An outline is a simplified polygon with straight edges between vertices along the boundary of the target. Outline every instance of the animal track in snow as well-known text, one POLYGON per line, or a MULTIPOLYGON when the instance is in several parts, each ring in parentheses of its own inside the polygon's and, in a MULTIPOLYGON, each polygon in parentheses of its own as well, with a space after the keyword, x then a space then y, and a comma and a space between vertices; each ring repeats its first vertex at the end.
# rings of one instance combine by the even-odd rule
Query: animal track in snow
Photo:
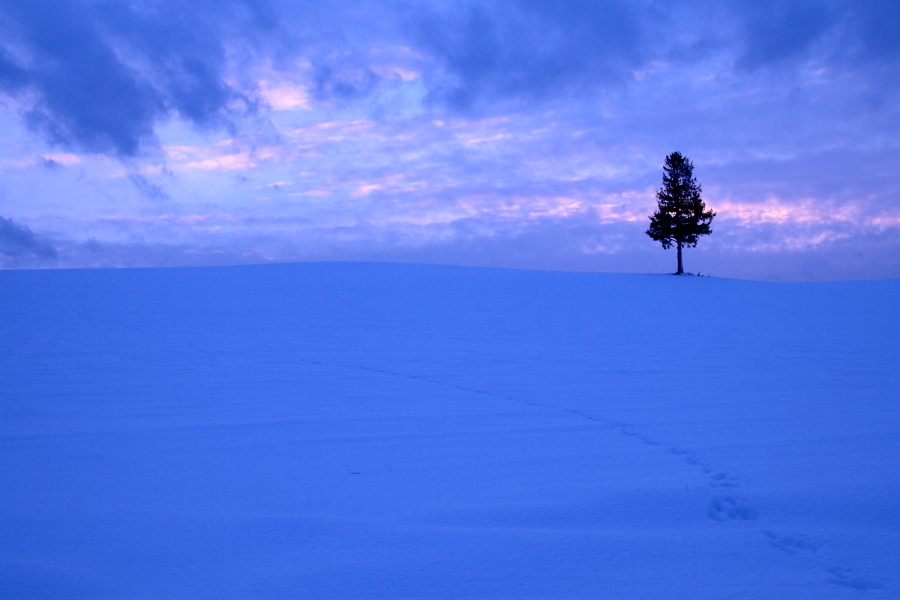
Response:
POLYGON ((886 585, 883 580, 879 578, 856 575, 852 569, 841 567, 829 567, 824 559, 820 555, 819 550, 828 543, 802 534, 791 533, 787 534, 779 534, 769 530, 761 530, 771 546, 788 553, 800 557, 804 556, 812 560, 815 565, 830 575, 826 580, 830 583, 842 587, 862 591, 884 589, 886 585))
POLYGON ((880 589, 885 587, 881 581, 875 578, 857 576, 853 576, 852 569, 839 568, 832 568, 827 571, 835 576, 828 579, 829 582, 839 586, 855 589, 861 591, 880 589))
POLYGON ((746 504, 740 499, 729 495, 724 496, 717 496, 712 499, 708 508, 708 515, 712 518, 718 521, 739 520, 747 520, 754 521, 759 518, 759 511, 746 504))
POLYGON ((806 552, 813 553, 817 553, 822 542, 815 541, 804 535, 798 534, 780 535, 768 530, 763 530, 762 533, 767 537, 770 544, 775 547, 789 553, 806 552))
MULTIPOLYGON (((739 479, 727 472, 714 470, 711 465, 690 451, 657 440, 640 431, 634 424, 596 416, 584 410, 549 406, 541 403, 479 389, 470 388, 425 377, 408 375, 387 370, 340 363, 341 367, 354 368, 396 377, 403 377, 425 383, 532 406, 543 407, 553 410, 561 410, 584 419, 604 424, 624 435, 635 439, 646 445, 656 447, 664 446, 667 453, 682 457, 685 463, 709 475, 708 488, 714 492, 719 492, 712 497, 707 507, 708 517, 720 522, 754 522, 760 519, 760 511, 734 493, 721 493, 741 487, 739 479)), ((884 589, 885 585, 880 579, 856 575, 849 569, 837 567, 829 568, 818 552, 825 542, 797 533, 780 534, 769 530, 761 530, 769 545, 786 553, 800 557, 806 556, 829 575, 826 580, 835 586, 861 591, 884 589)), ((305 360, 312 364, 328 364, 311 360, 305 360)))
POLYGON ((727 473, 722 472, 718 472, 710 475, 710 487, 723 488, 735 488, 740 486, 735 479, 727 473))

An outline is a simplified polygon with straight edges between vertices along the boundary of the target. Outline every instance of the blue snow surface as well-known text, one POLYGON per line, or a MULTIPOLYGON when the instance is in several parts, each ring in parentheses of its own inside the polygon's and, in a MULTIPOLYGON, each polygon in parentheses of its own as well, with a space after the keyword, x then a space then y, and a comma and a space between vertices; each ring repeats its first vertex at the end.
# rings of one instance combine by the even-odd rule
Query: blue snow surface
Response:
POLYGON ((783 284, 699 277, 551 272, 391 264, 311 263, 241 267, 113 270, 8 271, 0 273, 0 593, 3 599, 493 599, 839 599, 900 598, 900 280, 783 284))

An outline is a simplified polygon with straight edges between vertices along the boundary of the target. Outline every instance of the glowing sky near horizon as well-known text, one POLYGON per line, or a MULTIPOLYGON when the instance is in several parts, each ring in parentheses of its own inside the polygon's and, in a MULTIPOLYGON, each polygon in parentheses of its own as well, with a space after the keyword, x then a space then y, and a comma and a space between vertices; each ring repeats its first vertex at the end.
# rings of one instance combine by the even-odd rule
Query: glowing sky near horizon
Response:
POLYGON ((720 275, 772 279, 822 279, 900 276, 900 35, 900 9, 891 2, 643 2, 518 0, 502 2, 365 2, 36 0, 26 5, 0 0, 0 218, 0 262, 5 266, 157 266, 305 260, 398 260, 513 267, 663 272, 675 259, 644 235, 665 155, 677 149, 692 159, 708 205, 718 212, 712 234, 686 255, 687 269, 720 275))

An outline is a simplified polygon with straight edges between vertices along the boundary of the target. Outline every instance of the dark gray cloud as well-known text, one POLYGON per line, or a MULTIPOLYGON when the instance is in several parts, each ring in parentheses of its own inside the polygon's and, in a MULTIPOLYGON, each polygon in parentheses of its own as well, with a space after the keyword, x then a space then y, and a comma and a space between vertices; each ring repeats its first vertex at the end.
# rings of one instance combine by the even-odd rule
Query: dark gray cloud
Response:
POLYGON ((53 246, 32 232, 27 226, 18 224, 11 219, 0 217, 0 254, 7 262, 30 258, 45 259, 56 259, 57 253, 53 246))
POLYGON ((818 49, 821 58, 837 67, 844 60, 857 67, 862 63, 876 64, 893 61, 900 55, 900 41, 896 33, 900 27, 900 5, 889 0, 754 0, 732 4, 743 50, 738 61, 740 66, 752 68, 780 63, 807 59, 818 49))
POLYGON ((0 0, 0 87, 9 94, 20 95, 27 91, 37 100, 26 111, 27 123, 54 143, 80 150, 126 156, 136 156, 144 145, 153 140, 155 123, 176 112, 181 118, 202 127, 227 124, 236 111, 254 109, 254 99, 227 82, 226 44, 252 45, 257 37, 278 27, 271 10, 260 0, 161 0, 142 2, 71 0, 0 0))
POLYGON ((412 13, 410 32, 419 48, 433 57, 432 95, 459 109, 500 100, 525 99, 530 100, 599 93, 633 80, 636 73, 663 61, 684 70, 709 60, 717 63, 720 75, 743 75, 764 69, 791 72, 813 60, 832 69, 887 68, 897 72, 896 58, 900 52, 900 10, 895 2, 880 0, 853 2, 846 0, 744 0, 725 4, 703 0, 644 2, 608 0, 513 0, 498 2, 419 3, 412 13))
POLYGON ((832 3, 815 0, 757 0, 752 2, 738 3, 740 10, 738 16, 741 26, 744 44, 743 52, 739 55, 738 64, 745 68, 753 68, 789 60, 806 58, 813 46, 834 26, 837 19, 836 8, 832 3))
POLYGON ((378 85, 380 78, 365 62, 358 54, 345 51, 317 57, 313 62, 314 74, 314 96, 320 100, 329 100, 348 101, 366 96, 378 85))
POLYGON ((0 48, 0 88, 7 93, 16 93, 22 90, 27 84, 29 80, 29 74, 27 70, 16 64, 4 49, 0 48))
POLYGON ((557 96, 562 92, 583 91, 596 85, 620 81, 627 72, 640 64, 645 54, 641 45, 643 9, 640 4, 603 0, 572 0, 564 3, 541 0, 519 0, 507 2, 460 2, 442 6, 422 5, 411 17, 411 33, 418 46, 436 58, 441 75, 433 78, 434 94, 457 108, 466 108, 479 101, 516 97, 535 99, 557 96))
POLYGON ((134 186, 146 197, 153 200, 166 200, 171 198, 161 185, 153 183, 145 176, 139 173, 131 173, 127 176, 134 186))
POLYGON ((56 170, 62 168, 62 165, 57 161, 52 158, 47 157, 43 156, 36 156, 36 163, 40 166, 47 169, 52 170, 56 170))
POLYGON ((855 40, 866 57, 870 59, 876 58, 882 60, 896 60, 900 54, 900 37, 897 33, 900 28, 900 4, 889 0, 871 0, 862 2, 854 2, 847 5, 845 9, 849 21, 854 30, 855 40))

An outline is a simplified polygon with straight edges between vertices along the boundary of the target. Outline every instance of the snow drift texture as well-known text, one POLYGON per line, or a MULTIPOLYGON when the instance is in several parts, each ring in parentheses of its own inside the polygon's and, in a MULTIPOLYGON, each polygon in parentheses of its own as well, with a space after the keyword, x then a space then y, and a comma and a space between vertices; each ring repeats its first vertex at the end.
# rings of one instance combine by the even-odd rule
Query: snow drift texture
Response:
POLYGON ((900 281, 776 284, 692 277, 556 273, 402 265, 308 264, 300 265, 154 270, 0 272, 0 597, 25 599, 414 598, 896 598, 900 592, 900 326, 900 281))

